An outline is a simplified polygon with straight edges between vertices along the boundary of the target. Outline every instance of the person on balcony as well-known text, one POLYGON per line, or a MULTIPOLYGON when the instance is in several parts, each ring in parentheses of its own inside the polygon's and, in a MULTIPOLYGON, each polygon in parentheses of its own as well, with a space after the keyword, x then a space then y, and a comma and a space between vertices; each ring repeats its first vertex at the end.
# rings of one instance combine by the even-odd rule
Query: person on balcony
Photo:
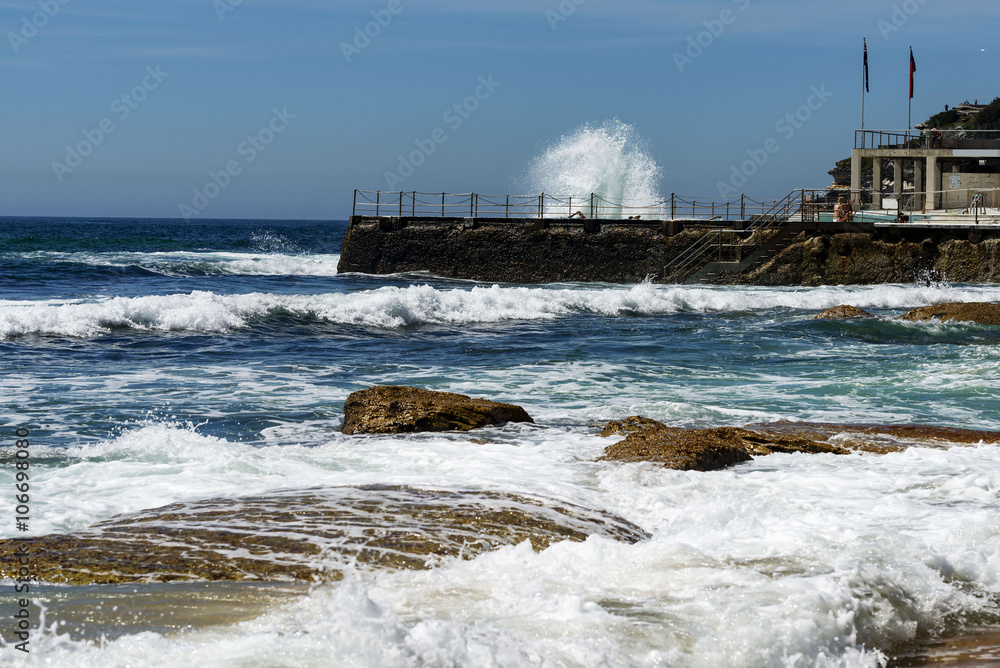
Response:
POLYGON ((931 142, 931 149, 938 149, 942 147, 943 133, 936 125, 932 130, 930 134, 931 142))

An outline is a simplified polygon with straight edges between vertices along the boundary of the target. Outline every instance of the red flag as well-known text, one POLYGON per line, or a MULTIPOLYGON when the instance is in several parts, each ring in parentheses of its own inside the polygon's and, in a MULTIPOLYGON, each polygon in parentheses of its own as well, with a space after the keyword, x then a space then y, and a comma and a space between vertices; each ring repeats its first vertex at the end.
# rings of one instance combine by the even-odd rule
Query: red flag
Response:
POLYGON ((916 70, 916 67, 911 46, 910 51, 910 81, 909 98, 912 99, 914 95, 914 74, 916 70))
POLYGON ((865 91, 870 93, 869 86, 869 75, 868 54, 867 50, 866 39, 863 39, 864 49, 864 56, 863 61, 864 71, 865 91))

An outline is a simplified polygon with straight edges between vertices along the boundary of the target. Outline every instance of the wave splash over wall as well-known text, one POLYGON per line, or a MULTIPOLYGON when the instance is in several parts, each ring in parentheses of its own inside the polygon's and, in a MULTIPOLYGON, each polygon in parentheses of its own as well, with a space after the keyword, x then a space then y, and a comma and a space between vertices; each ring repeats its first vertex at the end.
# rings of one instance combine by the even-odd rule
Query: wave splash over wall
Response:
POLYGON ((599 208, 594 213, 600 217, 617 218, 627 214, 652 214, 662 199, 659 193, 661 169, 649 154, 646 143, 633 126, 615 118, 599 124, 587 123, 562 138, 534 159, 526 170, 524 181, 529 193, 545 193, 563 201, 545 205, 548 215, 568 215, 570 208, 581 211, 590 218, 590 193, 599 197, 599 208), (579 206, 569 206, 568 197, 579 200, 579 206))

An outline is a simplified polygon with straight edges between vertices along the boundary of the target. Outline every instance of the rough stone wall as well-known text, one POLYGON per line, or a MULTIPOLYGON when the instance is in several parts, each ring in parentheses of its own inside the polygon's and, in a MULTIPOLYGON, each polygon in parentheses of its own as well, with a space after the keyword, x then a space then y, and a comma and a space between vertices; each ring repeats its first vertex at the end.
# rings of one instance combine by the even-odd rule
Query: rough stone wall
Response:
POLYGON ((673 237, 666 236, 658 228, 603 225, 599 232, 589 233, 580 226, 552 226, 545 230, 522 224, 486 224, 473 229, 462 229, 457 225, 411 224, 402 229, 383 231, 378 225, 363 223, 348 230, 338 271, 383 274, 411 271, 426 271, 439 276, 474 280, 520 283, 538 283, 563 281, 637 283, 649 276, 660 277, 666 262, 691 244, 701 232, 684 232, 673 237))
MULTIPOLYGON (((570 226, 554 225, 543 230, 540 223, 486 223, 473 228, 458 224, 414 223, 395 229, 386 224, 366 222, 355 225, 346 236, 339 271, 377 274, 422 271, 445 277, 515 283, 584 282, 638 283, 649 277, 661 282, 665 264, 689 247, 704 231, 694 229, 670 237, 654 226, 603 225, 598 232, 586 232, 581 225, 570 226)), ((943 237, 919 239, 920 234, 909 239, 865 233, 837 233, 801 237, 763 266, 742 275, 728 274, 717 277, 717 282, 771 286, 906 283, 940 280, 977 283, 1000 282, 1000 238, 976 241, 943 237)))
POLYGON ((1000 240, 992 239, 976 243, 966 240, 946 240, 939 243, 929 239, 918 242, 899 240, 894 241, 877 239, 871 234, 844 234, 808 237, 791 245, 763 266, 741 277, 730 277, 729 282, 758 285, 803 285, 808 286, 853 284, 908 283, 932 280, 978 283, 1000 282, 1000 240))

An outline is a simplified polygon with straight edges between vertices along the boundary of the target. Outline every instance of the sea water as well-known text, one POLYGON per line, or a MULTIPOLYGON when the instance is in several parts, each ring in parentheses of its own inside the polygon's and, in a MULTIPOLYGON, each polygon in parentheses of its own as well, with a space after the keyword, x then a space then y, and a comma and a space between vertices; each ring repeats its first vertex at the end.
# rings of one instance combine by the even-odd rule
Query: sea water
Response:
MULTIPOLYGON (((893 319, 911 307, 951 301, 999 301, 1000 286, 936 284, 779 288, 585 284, 491 285, 417 274, 386 276, 340 275, 336 268, 346 224, 337 222, 60 220, 0 219, 0 489, 7 505, 0 538, 25 537, 14 528, 13 453, 17 428, 31 431, 31 535, 72 532, 119 515, 175 503, 322 487, 391 483, 423 489, 496 491, 552 499, 618 515, 647 531, 650 538, 631 545, 596 536, 535 551, 526 543, 440 563, 429 571, 359 570, 334 583, 188 583, 44 588, 34 599, 30 656, 14 650, 10 614, 0 620, 3 665, 102 666, 879 666, 895 651, 1000 623, 1000 446, 911 440, 888 455, 773 455, 717 472, 678 472, 651 465, 596 462, 611 440, 598 436, 603 421, 639 414, 682 428, 793 420, 996 429, 1000 406, 1000 329, 968 323, 908 322, 893 319), (519 403, 536 421, 464 434, 345 436, 340 431, 347 394, 377 384, 401 384, 519 403), (870 310, 875 320, 813 321, 816 312, 843 302, 870 310)), ((14 611, 13 581, 0 582, 3 609, 14 611)))

